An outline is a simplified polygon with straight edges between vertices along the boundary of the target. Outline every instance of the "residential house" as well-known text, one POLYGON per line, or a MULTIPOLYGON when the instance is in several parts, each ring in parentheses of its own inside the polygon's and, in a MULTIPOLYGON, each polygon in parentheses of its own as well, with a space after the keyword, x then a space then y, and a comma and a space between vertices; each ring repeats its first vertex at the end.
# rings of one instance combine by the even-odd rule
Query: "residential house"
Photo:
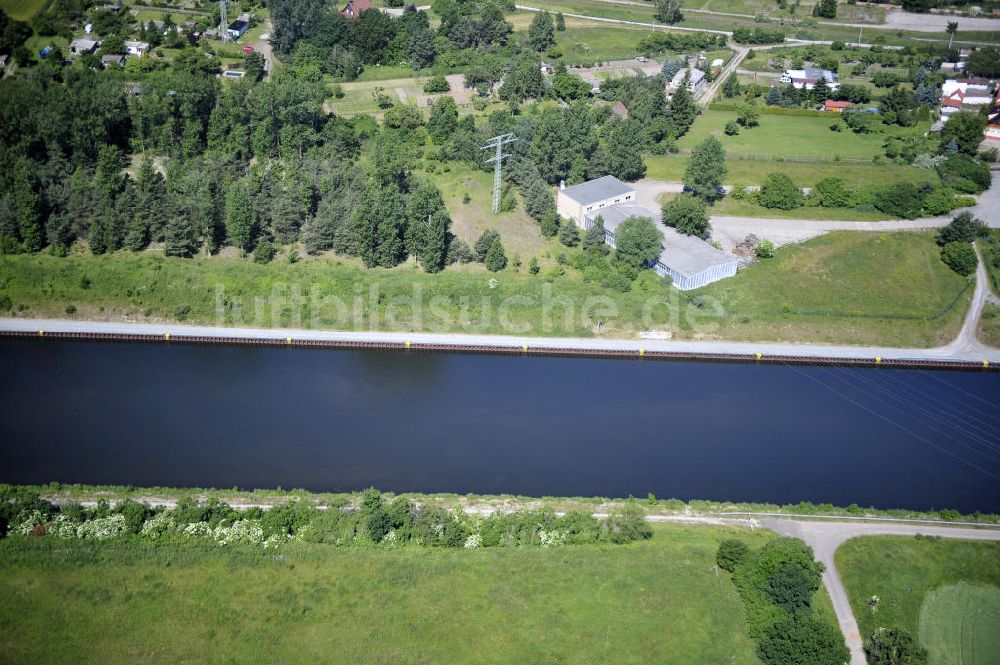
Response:
POLYGON ((821 79, 825 80, 828 87, 832 90, 838 88, 838 75, 828 70, 813 68, 807 68, 802 70, 785 70, 781 77, 777 78, 779 83, 788 84, 792 84, 795 89, 802 89, 811 90, 816 84, 821 79))
POLYGON ((984 137, 989 140, 1000 142, 1000 88, 998 88, 992 104, 987 116, 987 126, 984 131, 984 137))
POLYGON ((345 6, 340 12, 341 15, 349 19, 356 19, 362 12, 373 8, 372 0, 349 0, 345 6))
POLYGON ((605 232, 605 242, 614 248, 616 241, 616 229, 629 217, 647 217, 653 220, 664 239, 659 256, 649 265, 661 276, 669 275, 675 286, 683 290, 693 289, 735 274, 738 266, 738 258, 717 249, 705 241, 695 237, 681 234, 672 229, 659 226, 660 213, 635 203, 636 189, 612 176, 606 176, 570 187, 561 186, 557 199, 557 206, 560 216, 567 217, 583 229, 589 229, 601 218, 605 232))
POLYGON ((94 53, 100 44, 95 40, 87 38, 79 38, 72 41, 69 46, 69 51, 71 55, 77 56, 90 53, 94 53))
POLYGON ((707 83, 706 77, 704 72, 696 68, 683 68, 677 72, 671 81, 668 85, 668 90, 671 94, 677 90, 681 85, 686 75, 690 72, 690 75, 688 87, 692 94, 696 96, 700 95, 707 83))
POLYGON ((985 79, 973 78, 969 79, 948 79, 942 86, 942 96, 940 100, 941 121, 947 121, 952 114, 962 110, 975 110, 983 106, 991 105, 994 101, 989 91, 989 81, 985 79))
POLYGON ((134 41, 126 41, 124 42, 127 55, 139 57, 147 55, 150 49, 150 45, 146 42, 134 41))
POLYGON ((847 101, 824 100, 824 111, 842 113, 847 109, 852 108, 852 103, 847 101))
POLYGON ((123 67, 125 63, 126 58, 124 55, 110 54, 101 56, 101 61, 104 68, 123 67))

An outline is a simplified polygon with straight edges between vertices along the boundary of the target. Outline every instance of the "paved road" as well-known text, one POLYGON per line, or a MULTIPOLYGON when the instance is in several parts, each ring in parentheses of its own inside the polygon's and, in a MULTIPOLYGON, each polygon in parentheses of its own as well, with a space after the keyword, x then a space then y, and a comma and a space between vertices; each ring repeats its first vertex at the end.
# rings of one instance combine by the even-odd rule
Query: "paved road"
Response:
POLYGON ((830 596, 841 629, 851 653, 851 665, 867 665, 862 646, 862 638, 845 588, 835 565, 835 553, 839 546, 849 539, 862 536, 885 535, 912 536, 918 534, 933 535, 948 538, 1000 541, 1000 530, 923 525, 839 522, 817 522, 776 519, 766 519, 759 522, 762 526, 783 535, 801 539, 812 547, 818 560, 825 564, 826 570, 823 575, 823 582, 830 596))

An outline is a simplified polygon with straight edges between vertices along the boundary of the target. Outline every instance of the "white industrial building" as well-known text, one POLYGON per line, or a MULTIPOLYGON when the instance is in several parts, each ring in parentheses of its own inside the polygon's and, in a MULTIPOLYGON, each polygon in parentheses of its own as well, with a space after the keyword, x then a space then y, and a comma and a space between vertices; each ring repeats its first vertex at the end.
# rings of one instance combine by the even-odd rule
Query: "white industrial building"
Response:
POLYGON ((736 274, 739 258, 717 249, 702 239, 678 233, 673 229, 659 225, 661 214, 637 203, 635 189, 612 176, 604 177, 559 190, 557 201, 557 209, 561 217, 569 218, 581 228, 588 229, 596 223, 598 217, 602 218, 605 231, 605 242, 614 248, 616 243, 615 232, 618 226, 630 217, 647 217, 653 220, 664 239, 660 255, 652 267, 660 276, 669 275, 677 288, 684 290, 694 289, 736 274))

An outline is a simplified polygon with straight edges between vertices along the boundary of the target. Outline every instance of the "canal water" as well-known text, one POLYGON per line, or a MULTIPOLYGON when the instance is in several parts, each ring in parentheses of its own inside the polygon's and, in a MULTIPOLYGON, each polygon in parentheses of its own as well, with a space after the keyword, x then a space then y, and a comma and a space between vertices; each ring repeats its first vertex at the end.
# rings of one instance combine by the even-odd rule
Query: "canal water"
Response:
POLYGON ((351 490, 372 486, 391 491, 511 493, 528 495, 691 498, 789 503, 807 501, 921 509, 944 508, 1000 512, 1000 375, 986 373, 451 354, 147 344, 121 344, 9 339, 0 341, 0 405, 0 482, 35 483, 54 481, 98 484, 351 490))

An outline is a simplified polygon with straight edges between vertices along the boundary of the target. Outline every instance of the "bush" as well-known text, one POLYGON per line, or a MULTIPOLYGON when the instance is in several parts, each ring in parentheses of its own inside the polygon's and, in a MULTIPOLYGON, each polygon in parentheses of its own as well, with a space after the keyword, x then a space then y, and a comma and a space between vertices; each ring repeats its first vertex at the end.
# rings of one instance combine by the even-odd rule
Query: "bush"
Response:
POLYGON ((933 216, 943 215, 952 211, 956 206, 955 192, 950 187, 940 186, 934 188, 924 196, 922 203, 923 209, 925 214, 933 216))
POLYGON ((487 269, 492 272, 497 272, 503 270, 507 264, 507 260, 503 246, 499 236, 497 236, 491 245, 486 255, 484 263, 487 269))
POLYGON ((769 629, 759 644, 758 651, 762 661, 767 665, 842 665, 850 660, 850 654, 839 631, 829 623, 818 621, 810 617, 793 617, 779 622, 769 629))
POLYGON ((950 268, 960 275, 965 276, 969 276, 975 271, 978 264, 978 259, 974 249, 970 243, 962 242, 949 242, 942 247, 941 256, 942 261, 950 268))
POLYGON ((560 243, 567 247, 574 247, 580 243, 580 235, 577 226, 571 220, 564 220, 560 227, 558 235, 560 243))
POLYGON ((767 208, 789 210, 802 205, 803 196, 801 191, 788 176, 782 173, 775 172, 768 174, 757 198, 760 205, 767 208))
POLYGON ((915 184, 904 182, 895 184, 879 192, 874 201, 874 206, 879 210, 895 217, 907 219, 913 219, 919 216, 922 210, 922 194, 915 184))
POLYGON ((695 236, 702 239, 707 238, 710 230, 709 219, 706 204, 700 199, 686 193, 667 203, 662 207, 662 219, 664 224, 675 229, 680 233, 695 236))
POLYGON ((717 565, 722 569, 731 572, 746 559, 749 554, 749 548, 744 542, 732 539, 722 540, 717 551, 716 558, 717 565))
POLYGON ((962 193, 972 194, 982 192, 990 186, 991 180, 990 170, 988 165, 963 154, 953 154, 937 166, 937 170, 944 184, 962 193))
POLYGON ((770 241, 766 239, 762 239, 754 250, 757 257, 762 259, 769 258, 773 258, 775 249, 774 244, 770 241))
POLYGON ((979 237, 987 232, 988 228, 982 220, 975 219, 970 212, 963 212, 958 215, 946 226, 941 229, 938 234, 937 239, 938 244, 942 246, 951 242, 958 242, 971 243, 979 237))
POLYGON ((849 207, 852 203, 851 195, 844 185, 844 181, 838 178, 828 177, 817 182, 810 192, 809 197, 810 201, 815 201, 817 206, 832 208, 849 207))
POLYGON ((899 628, 888 628, 880 627, 865 641, 863 646, 869 665, 926 665, 928 656, 927 651, 918 645, 910 634, 899 628))
POLYGON ((645 518, 642 508, 630 503, 608 516, 607 524, 611 542, 619 544, 652 538, 652 531, 645 518))
POLYGON ((269 240, 263 240, 258 242, 253 253, 253 259, 255 263, 261 264, 265 264, 273 260, 276 252, 274 245, 269 240))
POLYGON ((447 80, 443 75, 438 75, 433 77, 424 84, 423 91, 426 93, 430 94, 451 92, 450 85, 447 80))
POLYGON ((731 136, 738 135, 740 131, 739 123, 732 121, 726 123, 725 128, 725 134, 731 136))

